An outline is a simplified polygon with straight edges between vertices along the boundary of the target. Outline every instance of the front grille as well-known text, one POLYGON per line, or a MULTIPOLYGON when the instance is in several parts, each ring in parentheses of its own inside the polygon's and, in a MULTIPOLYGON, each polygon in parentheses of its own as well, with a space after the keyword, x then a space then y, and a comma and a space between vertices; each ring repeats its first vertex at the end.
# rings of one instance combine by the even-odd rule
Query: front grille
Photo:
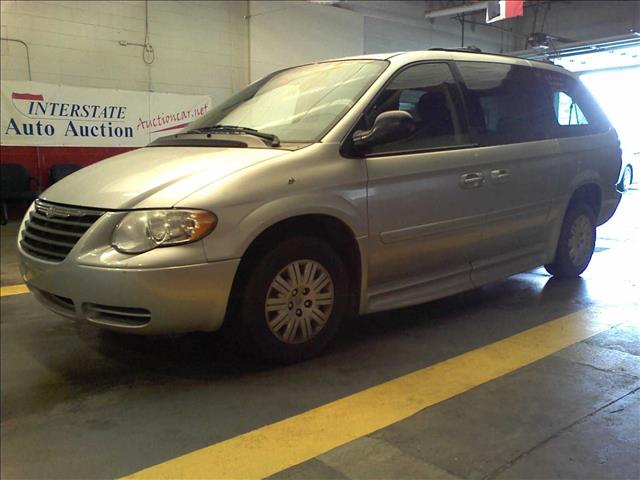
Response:
POLYGON ((32 256, 54 262, 59 262, 65 259, 68 254, 82 236, 104 212, 98 210, 61 206, 40 200, 36 200, 35 208, 31 211, 25 223, 20 244, 23 249, 32 256))
POLYGON ((84 308, 87 319, 100 323, 113 324, 129 326, 142 326, 150 322, 151 315, 149 310, 142 308, 138 308, 102 305, 98 304, 86 303, 84 308))

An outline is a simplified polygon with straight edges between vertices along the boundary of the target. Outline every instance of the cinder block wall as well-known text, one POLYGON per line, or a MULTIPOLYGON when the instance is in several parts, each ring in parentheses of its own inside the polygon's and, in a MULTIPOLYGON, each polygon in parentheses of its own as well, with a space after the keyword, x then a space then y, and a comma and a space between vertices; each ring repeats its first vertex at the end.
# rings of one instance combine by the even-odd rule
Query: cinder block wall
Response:
POLYGON ((363 27, 364 23, 362 14, 344 9, 314 4, 304 1, 254 1, 250 2, 251 81, 256 80, 275 70, 294 65, 312 62, 318 60, 363 54, 363 27))
MULTIPOLYGON (((119 41, 144 44, 145 20, 145 1, 55 1, 1 0, 1 36, 20 39, 29 45, 33 81, 96 87, 211 95, 216 102, 247 84, 248 79, 246 22, 245 17, 246 1, 149 1, 148 6, 149 39, 155 51, 155 61, 149 66, 142 61, 142 48, 138 46, 120 46, 119 41)), ((19 43, 1 41, 1 79, 27 80, 25 49, 19 43)))
MULTIPOLYGON (((355 1, 345 2, 345 8, 336 8, 300 0, 271 1, 250 1, 250 13, 251 79, 255 80, 277 68, 324 59, 367 53, 377 53, 425 49, 433 47, 460 47, 460 25, 457 20, 445 19, 429 22, 424 17, 425 4, 421 1, 355 1)), ((509 49, 509 38, 496 29, 466 26, 465 45, 474 45, 491 52, 498 52, 503 38, 505 47, 509 49)), ((474 16, 475 21, 483 20, 482 13, 474 16)))
MULTIPOLYGON (((1 36, 20 39, 29 45, 33 81, 95 87, 212 95, 214 103, 271 71, 292 65, 325 59, 372 52, 405 50, 438 46, 458 46, 456 22, 440 21, 433 25, 422 18, 423 2, 363 2, 359 5, 350 3, 354 10, 315 4, 304 1, 193 1, 148 0, 149 40, 155 51, 154 64, 148 65, 142 61, 142 48, 138 46, 121 46, 118 42, 145 43, 145 0, 110 1, 80 0, 1 0, 1 36), (394 10, 396 19, 389 21, 371 15, 384 16, 394 10), (375 4, 376 10, 365 10, 375 4)), ((19 43, 1 41, 1 79, 24 81, 27 77, 25 49, 19 43)), ((495 51, 499 44, 496 32, 489 29, 466 32, 471 42, 495 51)))

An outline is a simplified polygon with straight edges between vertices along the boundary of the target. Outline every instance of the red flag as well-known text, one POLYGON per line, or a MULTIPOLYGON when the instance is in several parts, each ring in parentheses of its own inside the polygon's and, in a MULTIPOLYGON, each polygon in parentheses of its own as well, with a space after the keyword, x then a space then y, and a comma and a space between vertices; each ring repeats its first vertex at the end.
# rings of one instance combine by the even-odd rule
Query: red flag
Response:
POLYGON ((499 1, 487 1, 487 7, 486 22, 489 23, 514 17, 523 15, 523 0, 503 0, 499 1))
POLYGON ((508 18, 519 16, 523 16, 523 1, 512 1, 508 0, 504 2, 506 4, 505 9, 505 17, 508 18))

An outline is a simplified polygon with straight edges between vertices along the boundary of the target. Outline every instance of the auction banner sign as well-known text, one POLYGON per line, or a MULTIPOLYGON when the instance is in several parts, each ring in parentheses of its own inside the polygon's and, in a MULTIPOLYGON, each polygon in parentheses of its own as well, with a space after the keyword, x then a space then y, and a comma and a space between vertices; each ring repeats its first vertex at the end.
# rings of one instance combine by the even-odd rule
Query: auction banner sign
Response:
POLYGON ((21 81, 1 81, 1 129, 0 144, 10 146, 63 146, 108 147, 142 147, 159 137, 177 132, 196 119, 206 114, 211 107, 211 97, 201 95, 189 95, 90 88, 21 81))

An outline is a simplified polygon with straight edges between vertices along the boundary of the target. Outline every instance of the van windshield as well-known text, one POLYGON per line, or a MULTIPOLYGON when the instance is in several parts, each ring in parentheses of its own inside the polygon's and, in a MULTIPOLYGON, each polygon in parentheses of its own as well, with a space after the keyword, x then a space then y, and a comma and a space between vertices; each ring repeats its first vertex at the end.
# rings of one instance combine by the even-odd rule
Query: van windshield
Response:
POLYGON ((310 143, 318 141, 356 102, 388 65, 388 62, 380 60, 348 60, 344 61, 328 62, 296 67, 274 73, 250 85, 210 111, 207 115, 187 126, 184 132, 223 125, 249 128, 275 135, 283 142, 300 143, 310 143))

